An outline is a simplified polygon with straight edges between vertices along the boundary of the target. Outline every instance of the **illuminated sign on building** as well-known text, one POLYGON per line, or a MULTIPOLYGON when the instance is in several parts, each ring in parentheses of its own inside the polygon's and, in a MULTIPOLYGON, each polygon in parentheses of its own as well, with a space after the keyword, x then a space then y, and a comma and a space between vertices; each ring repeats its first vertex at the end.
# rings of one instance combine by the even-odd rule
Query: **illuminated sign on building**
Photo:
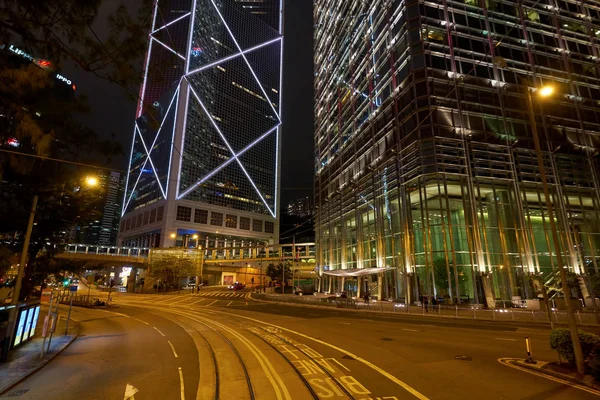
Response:
MULTIPOLYGON (((15 46, 11 44, 8 46, 8 50, 14 54, 15 54, 30 61, 45 70, 54 72, 55 70, 51 61, 43 59, 36 58, 15 46)), ((72 82, 71 80, 67 78, 60 74, 56 74, 56 79, 67 84, 71 86, 73 90, 76 90, 76 86, 72 82)), ((5 45, 1 45, 0 49, 4 49, 5 45)))
POLYGON ((193 47, 191 51, 192 56, 196 57, 200 56, 203 52, 202 48, 198 47, 193 47))
POLYGON ((72 81, 63 76, 59 74, 57 74, 56 77, 57 79, 66 83, 70 85, 72 84, 72 81))
POLYGON ((10 51, 20 56, 33 62, 35 62, 35 58, 29 54, 12 45, 10 45, 9 48, 10 51))

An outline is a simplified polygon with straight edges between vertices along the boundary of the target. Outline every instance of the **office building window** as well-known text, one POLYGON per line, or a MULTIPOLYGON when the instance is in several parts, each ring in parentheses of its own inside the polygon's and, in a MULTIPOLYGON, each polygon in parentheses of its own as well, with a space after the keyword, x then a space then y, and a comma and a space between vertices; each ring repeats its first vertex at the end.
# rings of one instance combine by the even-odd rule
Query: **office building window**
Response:
POLYGON ((237 228, 237 217, 236 215, 228 214, 226 216, 226 222, 225 220, 226 227, 231 228, 237 228))
POLYGON ((214 226, 222 226, 223 224, 223 213, 213 212, 211 212, 211 219, 210 224, 214 226))
POLYGON ((206 210, 199 209, 195 209, 194 218, 194 222, 197 223, 204 224, 208 224, 208 211, 206 210))
POLYGON ((265 233, 274 233, 274 223, 269 221, 265 221, 264 229, 265 233))
POLYGON ((245 230, 250 230, 250 218, 244 217, 240 217, 240 229, 245 230))
POLYGON ((181 221, 188 221, 188 223, 191 219, 191 207, 179 206, 177 206, 176 220, 181 221))
POLYGON ((164 212, 164 206, 160 206, 157 211, 157 221, 162 221, 164 212))
POLYGON ((143 225, 147 225, 148 224, 149 216, 149 211, 145 211, 147 212, 144 212, 143 217, 143 225))
POLYGON ((137 215, 136 229, 137 228, 142 226, 142 220, 143 216, 144 215, 141 214, 137 215))
POLYGON ((157 209, 155 208, 150 211, 150 216, 149 223, 154 223, 156 220, 157 213, 157 209))
POLYGON ((264 221, 260 220, 253 219, 252 226, 252 230, 256 232, 262 232, 263 230, 263 222, 264 221))

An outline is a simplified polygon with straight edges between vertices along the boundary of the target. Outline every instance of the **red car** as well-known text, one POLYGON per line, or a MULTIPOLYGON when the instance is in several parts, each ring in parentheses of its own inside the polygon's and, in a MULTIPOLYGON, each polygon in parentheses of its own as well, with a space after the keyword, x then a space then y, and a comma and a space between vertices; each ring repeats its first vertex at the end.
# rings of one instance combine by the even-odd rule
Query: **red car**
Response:
POLYGON ((228 286, 228 289, 233 290, 240 290, 244 288, 245 288, 245 286, 244 284, 240 282, 236 282, 235 284, 231 285, 228 286))

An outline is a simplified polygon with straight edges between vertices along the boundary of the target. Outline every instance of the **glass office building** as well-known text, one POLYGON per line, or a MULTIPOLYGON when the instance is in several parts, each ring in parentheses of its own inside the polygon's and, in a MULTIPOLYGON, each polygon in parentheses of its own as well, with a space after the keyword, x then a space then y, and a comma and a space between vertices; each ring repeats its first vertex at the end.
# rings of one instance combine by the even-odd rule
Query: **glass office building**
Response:
MULTIPOLYGON (((447 302, 474 302, 493 306, 496 300, 537 299, 542 281, 552 290, 558 268, 557 254, 562 255, 563 266, 579 276, 572 293, 584 297, 589 296, 585 273, 597 273, 600 262, 600 191, 598 151, 600 147, 600 1, 537 1, 449 0, 437 2, 412 0, 337 1, 317 0, 314 7, 315 85, 315 193, 318 260, 322 273, 337 269, 382 268, 360 284, 363 289, 369 287, 382 297, 416 301, 422 296, 435 296, 447 302), (546 171, 558 240, 554 243, 540 172, 546 171), (538 168, 530 116, 532 112, 540 136, 544 169, 538 168), (553 86, 553 96, 541 97, 538 90, 545 85, 553 86), (528 91, 534 101, 528 108, 528 91)), ((341 290, 341 279, 328 279, 321 290, 341 290)), ((345 280, 346 290, 357 281, 345 280)))
POLYGON ((144 74, 135 124, 118 243, 127 246, 167 247, 172 245, 222 247, 255 243, 274 243, 278 236, 278 182, 281 116, 280 107, 282 52, 281 3, 277 1, 197 0, 160 0, 155 3, 144 74))

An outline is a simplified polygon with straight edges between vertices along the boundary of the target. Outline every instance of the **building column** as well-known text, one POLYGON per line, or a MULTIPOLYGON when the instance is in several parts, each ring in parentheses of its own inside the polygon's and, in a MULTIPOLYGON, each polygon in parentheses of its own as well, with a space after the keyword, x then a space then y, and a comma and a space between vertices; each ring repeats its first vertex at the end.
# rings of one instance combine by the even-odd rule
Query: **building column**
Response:
POLYGON ((357 298, 359 298, 361 297, 362 287, 362 278, 363 277, 359 276, 357 278, 357 298))
POLYGON ((379 273, 377 277, 378 281, 378 292, 377 297, 378 295, 378 300, 381 301, 383 300, 383 274, 381 273, 379 273))

